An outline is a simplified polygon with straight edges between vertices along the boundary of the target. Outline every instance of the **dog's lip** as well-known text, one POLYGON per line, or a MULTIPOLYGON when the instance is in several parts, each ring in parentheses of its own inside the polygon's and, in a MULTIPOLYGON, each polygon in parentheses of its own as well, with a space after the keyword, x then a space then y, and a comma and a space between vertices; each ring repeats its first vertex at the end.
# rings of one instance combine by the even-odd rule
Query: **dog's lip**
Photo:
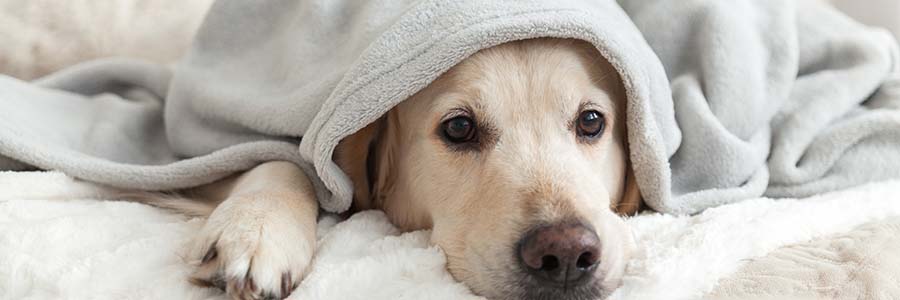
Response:
POLYGON ((538 279, 534 279, 530 276, 526 275, 528 271, 524 270, 520 270, 522 279, 516 285, 522 292, 521 294, 526 295, 521 299, 583 299, 587 298, 596 299, 602 299, 602 295, 607 295, 611 292, 605 287, 601 269, 591 274, 581 276, 577 279, 566 283, 556 283, 538 279))
POLYGON ((522 299, 601 299, 611 292, 602 287, 599 281, 595 280, 596 281, 575 287, 564 288, 553 286, 539 286, 521 287, 524 291, 520 294, 523 295, 522 299))
MULTIPOLYGON (((533 285, 539 285, 545 288, 553 288, 565 290, 570 288, 577 287, 584 285, 596 284, 597 286, 602 288, 602 280, 596 274, 598 265, 594 265, 590 267, 592 273, 586 274, 582 274, 573 280, 562 283, 552 281, 540 278, 531 280, 533 285)), ((524 272, 530 274, 537 271, 531 270, 523 270, 520 272, 524 272)))

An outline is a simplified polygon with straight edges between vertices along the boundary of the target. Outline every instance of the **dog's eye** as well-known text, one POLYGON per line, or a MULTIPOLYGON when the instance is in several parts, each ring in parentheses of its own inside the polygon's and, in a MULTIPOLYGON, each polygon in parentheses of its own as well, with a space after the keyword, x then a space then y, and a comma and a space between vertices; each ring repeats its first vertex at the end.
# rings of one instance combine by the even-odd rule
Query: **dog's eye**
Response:
POLYGON ((476 138, 476 126, 474 120, 465 116, 458 116, 460 117, 455 117, 442 123, 443 130, 443 134, 446 140, 452 143, 457 143, 455 144, 471 142, 476 138))
POLYGON ((588 110, 580 113, 580 114, 577 120, 576 129, 578 137, 593 138, 600 136, 605 128, 605 118, 603 114, 595 110, 588 110))

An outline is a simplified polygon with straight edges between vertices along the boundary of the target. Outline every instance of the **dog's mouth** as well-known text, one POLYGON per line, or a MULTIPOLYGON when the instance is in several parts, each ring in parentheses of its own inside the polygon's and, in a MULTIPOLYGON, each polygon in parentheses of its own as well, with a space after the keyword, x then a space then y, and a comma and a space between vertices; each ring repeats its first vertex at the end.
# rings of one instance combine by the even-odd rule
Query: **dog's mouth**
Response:
POLYGON ((515 299, 558 299, 575 300, 588 299, 592 300, 604 298, 609 293, 603 288, 601 280, 589 274, 585 274, 576 279, 562 282, 544 282, 534 279, 534 277, 524 276, 517 283, 521 291, 520 295, 515 299))
POLYGON ((483 282, 477 283, 463 282, 473 288, 474 292, 489 299, 502 300, 541 300, 545 299, 564 300, 592 300, 603 299, 609 296, 612 290, 605 286, 603 277, 589 274, 564 283, 550 282, 538 279, 528 274, 528 271, 523 270, 511 273, 507 280, 495 282, 493 286, 483 286, 483 282))

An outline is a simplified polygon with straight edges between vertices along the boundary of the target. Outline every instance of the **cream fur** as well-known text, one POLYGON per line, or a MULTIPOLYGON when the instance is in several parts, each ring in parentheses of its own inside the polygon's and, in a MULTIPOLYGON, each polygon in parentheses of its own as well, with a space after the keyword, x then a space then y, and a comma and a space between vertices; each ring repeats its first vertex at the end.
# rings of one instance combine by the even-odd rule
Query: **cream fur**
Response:
POLYGON ((504 44, 477 53, 453 68, 436 81, 389 112, 379 138, 388 140, 378 150, 384 156, 376 158, 379 172, 389 168, 388 174, 376 178, 376 205, 361 204, 382 209, 394 223, 404 229, 433 229, 432 241, 447 253, 449 273, 481 295, 497 299, 522 299, 524 287, 519 285, 524 275, 515 256, 518 242, 532 226, 569 222, 584 222, 600 236, 603 248, 596 282, 607 292, 618 286, 624 266, 634 247, 627 227, 610 208, 620 201, 624 193, 626 160, 624 134, 624 93, 617 75, 608 63, 598 59, 593 47, 586 43, 569 40, 539 39, 504 44), (480 150, 453 150, 435 133, 447 116, 464 108, 479 125, 480 150), (601 138, 591 143, 579 142, 572 124, 581 111, 595 109, 605 114, 607 127, 601 138))

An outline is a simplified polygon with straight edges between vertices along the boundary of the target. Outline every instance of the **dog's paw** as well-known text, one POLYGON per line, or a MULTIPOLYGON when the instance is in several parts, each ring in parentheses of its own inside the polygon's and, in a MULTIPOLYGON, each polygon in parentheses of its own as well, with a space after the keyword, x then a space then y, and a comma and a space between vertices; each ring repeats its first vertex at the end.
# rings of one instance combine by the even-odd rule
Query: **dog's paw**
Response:
POLYGON ((217 287, 225 291, 232 299, 281 299, 286 298, 306 274, 310 265, 315 247, 315 216, 310 221, 302 218, 310 218, 297 210, 284 200, 274 200, 263 194, 251 197, 233 197, 223 202, 210 216, 206 224, 195 242, 191 255, 196 259, 196 269, 191 278, 191 282, 200 286, 217 287))

